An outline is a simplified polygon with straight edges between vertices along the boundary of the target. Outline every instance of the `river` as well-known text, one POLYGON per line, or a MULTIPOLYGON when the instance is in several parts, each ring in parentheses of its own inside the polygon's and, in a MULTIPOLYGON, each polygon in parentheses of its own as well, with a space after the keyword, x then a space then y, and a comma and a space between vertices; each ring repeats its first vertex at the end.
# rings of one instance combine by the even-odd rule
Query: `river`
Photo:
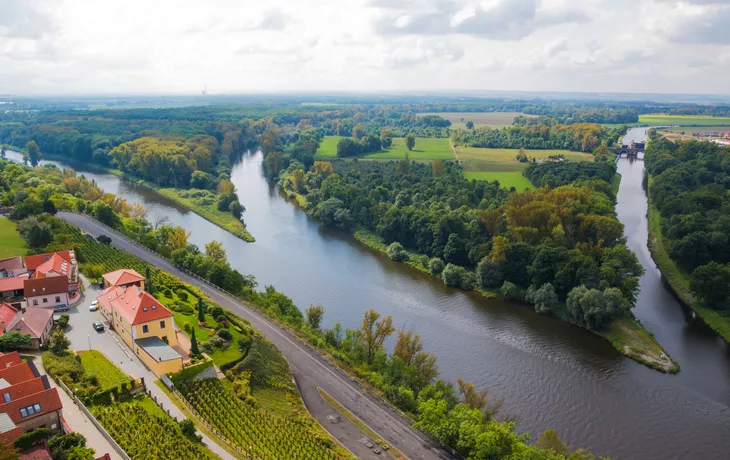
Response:
MULTIPOLYGON (((420 332, 427 351, 437 354, 442 378, 453 380, 459 376, 489 389, 490 398, 504 397, 504 411, 519 414, 518 430, 533 432, 533 440, 546 428, 554 428, 572 449, 580 447, 618 459, 706 459, 727 458, 730 447, 730 352, 722 340, 685 310, 666 289, 647 249, 646 195, 642 189, 643 161, 619 160, 618 167, 623 177, 618 197, 618 216, 624 224, 629 245, 646 269, 635 314, 683 367, 678 375, 661 374, 622 356, 602 338, 554 318, 536 315, 532 309, 445 287, 440 281, 365 248, 346 235, 327 231, 281 197, 262 176, 260 153, 247 155, 234 165, 231 178, 247 211, 244 216, 256 242, 248 244, 154 193, 107 173, 83 172, 106 190, 149 207, 151 216, 159 214, 192 231, 190 241, 200 247, 212 240, 222 241, 233 267, 256 276, 261 287, 271 283, 304 308, 313 303, 326 307, 325 328, 339 322, 346 327, 359 327, 364 309, 372 308, 394 318, 394 324, 420 332)), ((19 153, 8 153, 10 158, 19 159, 19 153)), ((628 134, 642 136, 638 130, 628 134)))

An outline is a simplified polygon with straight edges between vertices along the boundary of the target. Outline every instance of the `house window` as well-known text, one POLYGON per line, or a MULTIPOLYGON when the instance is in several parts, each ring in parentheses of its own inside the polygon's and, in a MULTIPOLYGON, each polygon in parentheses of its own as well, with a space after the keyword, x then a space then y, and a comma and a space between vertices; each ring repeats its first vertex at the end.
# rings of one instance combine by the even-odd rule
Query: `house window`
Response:
POLYGON ((160 327, 161 329, 165 329, 166 325, 165 321, 163 320, 164 321, 160 321, 160 327))
POLYGON ((20 409, 21 416, 24 418, 41 412, 41 408, 40 404, 35 404, 20 409))
POLYGON ((48 300, 45 296, 42 301, 43 303, 47 303, 48 301, 48 300))
POLYGON ((56 296, 55 299, 56 303, 60 303, 61 302, 61 298, 60 296, 56 296))
POLYGON ((142 332, 144 333, 148 333, 148 325, 143 325, 142 328, 142 332))
POLYGON ((8 392, 3 395, 3 396, 5 403, 10 402, 12 398, 9 392, 8 392))
POLYGON ((37 306, 38 304, 38 300, 36 299, 33 300, 33 305, 37 306))

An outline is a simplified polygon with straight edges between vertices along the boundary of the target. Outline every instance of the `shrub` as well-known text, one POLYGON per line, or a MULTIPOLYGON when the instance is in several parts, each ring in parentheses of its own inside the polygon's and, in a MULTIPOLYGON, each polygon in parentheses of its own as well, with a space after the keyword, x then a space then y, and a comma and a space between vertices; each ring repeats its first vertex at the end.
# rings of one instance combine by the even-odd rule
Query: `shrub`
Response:
POLYGON ((64 313, 59 317, 58 324, 59 328, 64 329, 66 328, 69 322, 70 317, 69 314, 64 313))
POLYGON ((519 288, 515 284, 508 281, 505 281, 500 288, 500 292, 502 297, 507 300, 514 300, 519 298, 519 288))
POLYGON ((538 290, 532 286, 529 288, 525 299, 535 306, 535 310, 539 313, 550 313, 558 303, 558 298, 553 286, 549 283, 544 283, 538 290))
POLYGON ((19 449, 22 450, 28 449, 34 445, 38 442, 44 439, 48 439, 50 437, 50 433, 49 429, 45 428, 37 428, 39 429, 20 435, 14 442, 14 446, 19 449))
POLYGON ((217 315, 219 316, 215 317, 216 321, 220 323, 228 322, 227 321, 227 317, 224 315, 217 315))
POLYGON ((210 345, 214 348, 222 348, 226 346, 227 344, 226 340, 219 336, 212 336, 209 341, 210 345))
POLYGON ((215 318, 216 318, 224 313, 223 310, 220 306, 212 305, 208 307, 208 314, 215 318))
POLYGON ((449 263, 442 272, 442 278, 445 284, 450 287, 460 287, 462 277, 465 271, 462 267, 454 265, 449 263))
POLYGON ((80 362, 72 353, 68 352, 61 355, 56 355, 51 352, 44 352, 42 355, 42 363, 49 375, 59 378, 66 376, 75 381, 86 371, 80 362))
POLYGON ((187 301, 189 297, 187 290, 181 289, 180 289, 176 291, 178 298, 183 301, 187 301))
POLYGON ((183 325, 183 328, 185 332, 189 334, 191 331, 191 326, 189 322, 185 322, 183 325))
POLYGON ((407 252, 399 242, 395 242, 390 245, 386 248, 386 253, 392 260, 400 262, 407 260, 409 256, 407 252))
POLYGON ((444 269, 444 265, 443 261, 439 258, 434 258, 429 261, 429 269, 432 274, 437 275, 441 274, 444 269))
POLYGON ((219 329, 217 333, 218 337, 219 337, 227 341, 230 341, 232 338, 232 334, 226 329, 219 329))

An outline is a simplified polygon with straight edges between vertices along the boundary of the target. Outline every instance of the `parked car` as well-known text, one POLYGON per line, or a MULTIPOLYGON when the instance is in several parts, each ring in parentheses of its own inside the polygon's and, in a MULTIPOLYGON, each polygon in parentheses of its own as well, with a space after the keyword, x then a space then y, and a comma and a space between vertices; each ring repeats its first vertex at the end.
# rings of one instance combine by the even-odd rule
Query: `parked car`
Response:
POLYGON ((54 307, 54 311, 58 312, 59 311, 68 311, 69 309, 68 305, 66 304, 59 304, 55 306, 54 307))
POLYGON ((103 323, 99 322, 95 322, 94 321, 93 326, 96 331, 104 331, 104 327, 103 323))
POLYGON ((98 300, 94 300, 90 305, 89 307, 89 311, 97 311, 98 309, 98 300))

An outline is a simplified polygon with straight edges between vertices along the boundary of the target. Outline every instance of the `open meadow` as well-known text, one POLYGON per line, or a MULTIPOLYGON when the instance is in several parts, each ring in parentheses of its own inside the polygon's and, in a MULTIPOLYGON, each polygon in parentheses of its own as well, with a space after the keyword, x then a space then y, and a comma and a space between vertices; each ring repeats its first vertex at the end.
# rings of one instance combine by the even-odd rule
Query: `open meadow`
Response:
MULTIPOLYGON (((404 138, 393 138, 393 142, 390 148, 359 156, 358 158, 382 160, 388 160, 403 159, 408 152, 410 160, 454 160, 454 155, 448 138, 416 138, 415 147, 410 152, 406 147, 404 138)), ((337 157, 337 144, 342 137, 340 136, 326 136, 322 141, 314 159, 320 159, 333 158, 337 157)))
POLYGON ((639 123, 644 125, 657 126, 671 125, 674 126, 730 126, 730 117, 691 116, 665 115, 657 114, 639 115, 639 123))
POLYGON ((27 247, 24 239, 21 237, 16 228, 16 223, 6 218, 0 218, 0 258, 6 258, 21 255, 25 255, 27 251, 27 247))
POLYGON ((421 113, 417 116, 436 115, 448 120, 452 123, 452 128, 465 128, 466 121, 472 121, 476 127, 488 126, 491 128, 501 128, 507 126, 511 126, 515 117, 522 115, 528 118, 536 118, 536 115, 530 115, 517 112, 441 112, 437 113, 421 113))
POLYGON ((491 172, 465 171, 464 176, 469 180, 498 181, 501 187, 506 188, 514 187, 518 191, 522 191, 526 189, 534 190, 536 187, 520 172, 491 172))

